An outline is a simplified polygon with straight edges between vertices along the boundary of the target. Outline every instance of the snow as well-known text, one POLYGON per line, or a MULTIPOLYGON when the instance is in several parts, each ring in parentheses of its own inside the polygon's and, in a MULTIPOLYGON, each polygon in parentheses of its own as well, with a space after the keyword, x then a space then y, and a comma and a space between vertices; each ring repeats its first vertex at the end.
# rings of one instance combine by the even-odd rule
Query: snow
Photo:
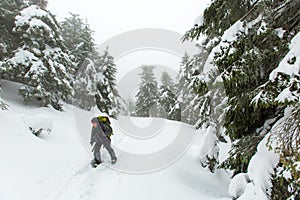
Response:
POLYGON ((38 59, 38 58, 34 56, 35 55, 27 50, 19 49, 18 49, 15 54, 14 57, 10 59, 10 63, 11 62, 16 65, 18 64, 22 64, 26 66, 29 66, 31 60, 37 61, 38 59))
POLYGON ((198 16, 195 21, 194 24, 198 26, 203 26, 204 21, 204 17, 203 14, 202 14, 198 16))
MULTIPOLYGON (((138 118, 131 118, 121 117, 117 120, 111 119, 115 134, 113 138, 113 146, 116 150, 119 159, 117 165, 113 166, 109 165, 109 157, 106 151, 101 152, 106 163, 93 170, 89 164, 92 157, 89 146, 90 128, 90 117, 100 114, 94 110, 89 112, 64 104, 65 112, 59 112, 51 108, 38 108, 32 105, 25 106, 21 97, 16 94, 20 85, 6 81, 2 81, 2 90, 0 95, 10 106, 8 111, 0 111, 0 144, 1 148, 0 155, 2 161, 0 167, 0 199, 21 200, 25 199, 36 200, 71 200, 84 199, 88 200, 99 199, 109 200, 118 199, 175 199, 193 199, 214 200, 218 199, 229 200, 228 194, 229 174, 222 169, 212 173, 200 166, 198 154, 204 139, 202 134, 198 134, 193 127, 177 122, 160 119, 138 118), (133 164, 123 152, 133 151, 137 154, 159 151, 167 145, 172 143, 175 147, 175 153, 187 137, 188 145, 172 163, 150 173, 126 173, 119 169, 125 164, 132 168, 133 164), (158 134, 151 138, 152 142, 134 139, 126 133, 135 133, 129 120, 141 125, 144 135, 152 133, 152 128, 146 127, 148 124, 161 125, 158 134), (40 138, 32 134, 28 126, 52 129, 51 134, 42 134, 40 138), (185 134, 179 143, 172 142, 179 137, 173 137, 180 131, 185 134)), ((149 165, 165 161, 158 159, 147 161, 149 165)), ((173 152, 168 150, 163 158, 168 158, 173 152)), ((133 163, 138 166, 145 163, 133 163)))
POLYGON ((278 73, 282 73, 286 74, 290 76, 298 75, 300 72, 300 50, 299 52, 300 46, 300 31, 292 40, 290 46, 289 45, 290 50, 280 63, 278 67, 270 73, 269 80, 271 80, 273 82, 278 75, 278 73), (295 59, 295 63, 293 64, 289 64, 290 60, 294 59, 293 58, 295 59))
POLYGON ((278 37, 282 39, 284 35, 284 34, 286 31, 282 28, 277 28, 276 30, 275 28, 275 33, 276 33, 278 37))
POLYGON ((250 182, 244 187, 243 185, 239 186, 245 188, 244 193, 237 199, 242 200, 248 200, 252 199, 269 200, 268 196, 270 195, 271 191, 272 184, 271 179, 271 175, 274 174, 274 169, 277 165, 279 161, 279 155, 275 154, 274 152, 269 150, 267 146, 270 134, 269 132, 259 144, 257 148, 257 152, 255 154, 251 159, 248 166, 248 170, 247 174, 249 178, 250 182))
MULTIPOLYGON (((26 8, 21 11, 19 16, 16 17, 16 26, 22 26, 26 24, 26 23, 31 21, 32 20, 37 20, 35 19, 31 19, 35 17, 40 18, 45 17, 49 18, 49 14, 45 11, 39 8, 39 6, 33 5, 26 8)), ((34 21, 32 25, 39 25, 39 22, 34 21)), ((51 24, 56 24, 52 22, 54 21, 50 21, 53 23, 51 24)))
POLYGON ((205 163, 207 160, 206 156, 210 157, 208 158, 213 158, 213 157, 217 158, 218 157, 217 155, 219 152, 219 150, 217 146, 216 145, 217 141, 216 132, 216 128, 212 126, 210 126, 207 130, 205 134, 205 136, 202 144, 202 148, 201 148, 199 156, 200 160, 201 163, 205 163))
POLYGON ((43 130, 47 131, 49 134, 51 131, 53 126, 53 122, 52 119, 45 115, 43 115, 39 114, 39 115, 34 116, 30 118, 27 122, 25 122, 27 126, 33 130, 38 131, 42 129, 43 130))
POLYGON ((249 183, 249 178, 247 174, 248 173, 240 173, 235 176, 234 177, 231 181, 229 186, 229 190, 228 191, 231 197, 235 199, 239 197, 243 194, 247 184, 249 183))

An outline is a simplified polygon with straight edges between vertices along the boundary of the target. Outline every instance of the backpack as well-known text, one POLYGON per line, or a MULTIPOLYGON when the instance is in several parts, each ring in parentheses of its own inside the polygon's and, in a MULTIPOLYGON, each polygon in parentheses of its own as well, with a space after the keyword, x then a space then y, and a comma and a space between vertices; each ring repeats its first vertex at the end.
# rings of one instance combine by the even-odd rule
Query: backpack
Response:
POLYGON ((98 117, 99 124, 100 124, 102 129, 109 140, 111 140, 111 136, 113 135, 113 130, 111 126, 111 123, 108 117, 102 116, 98 116, 97 119, 98 117))

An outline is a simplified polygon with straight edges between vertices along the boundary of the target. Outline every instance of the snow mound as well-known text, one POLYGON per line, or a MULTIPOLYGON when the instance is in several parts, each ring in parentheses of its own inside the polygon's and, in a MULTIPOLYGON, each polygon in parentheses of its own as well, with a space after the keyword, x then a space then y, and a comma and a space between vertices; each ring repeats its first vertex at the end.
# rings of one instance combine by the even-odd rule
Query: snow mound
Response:
POLYGON ((269 137, 269 133, 258 145, 256 154, 252 157, 249 163, 248 170, 248 174, 250 181, 246 186, 245 191, 239 200, 258 199, 263 200, 268 200, 268 195, 270 194, 272 185, 271 174, 274 174, 274 169, 277 165, 279 161, 279 156, 274 153, 273 151, 269 151, 267 145, 269 137))
POLYGON ((207 130, 203 141, 199 156, 201 164, 204 166, 205 166, 209 163, 209 159, 216 158, 218 157, 219 152, 219 148, 217 144, 216 129, 215 127, 211 126, 207 129, 207 130))
POLYGON ((243 194, 247 184, 250 182, 249 178, 247 174, 248 173, 242 173, 235 175, 231 182, 229 186, 229 190, 228 191, 230 196, 235 199, 239 197, 243 194))

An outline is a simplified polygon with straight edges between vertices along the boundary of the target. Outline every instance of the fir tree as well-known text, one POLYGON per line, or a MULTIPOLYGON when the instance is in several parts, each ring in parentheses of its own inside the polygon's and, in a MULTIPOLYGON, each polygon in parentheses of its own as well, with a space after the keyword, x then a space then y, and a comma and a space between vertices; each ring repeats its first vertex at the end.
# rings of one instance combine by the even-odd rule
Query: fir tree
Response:
POLYGON ((71 77, 67 74, 73 64, 67 54, 60 35, 58 23, 52 14, 36 5, 33 5, 22 10, 15 20, 15 24, 16 26, 13 31, 21 40, 20 46, 16 49, 11 57, 3 61, 2 66, 9 75, 12 80, 24 83, 24 86, 20 89, 20 93, 24 98, 25 102, 30 102, 34 97, 40 101, 41 106, 46 106, 50 104, 56 109, 61 110, 60 100, 66 100, 72 94, 73 90, 70 84, 71 77))
POLYGON ((96 60, 95 63, 97 67, 98 73, 102 75, 97 79, 97 88, 98 92, 95 97, 96 99, 96 104, 99 110, 103 112, 108 114, 109 116, 116 117, 120 112, 122 108, 121 107, 121 98, 119 95, 119 93, 116 88, 116 75, 117 71, 114 59, 109 53, 108 48, 104 51, 104 54, 99 57, 99 60, 96 60))
POLYGON ((125 115, 131 116, 135 116, 135 104, 132 98, 129 97, 126 101, 125 106, 125 115))
POLYGON ((48 0, 28 0, 28 5, 37 5, 42 9, 46 9, 48 5, 48 0))
POLYGON ((192 91, 187 89, 189 84, 191 72, 189 68, 191 60, 189 55, 186 52, 184 56, 181 61, 179 73, 177 77, 177 81, 176 90, 177 88, 176 95, 177 103, 175 104, 176 108, 175 107, 172 109, 174 113, 175 112, 177 111, 175 110, 180 108, 181 112, 181 115, 180 117, 182 122, 184 122, 188 123, 188 119, 187 118, 186 113, 182 113, 182 111, 186 110, 186 108, 189 102, 188 99, 192 94, 190 93, 194 91, 192 91))
MULTIPOLYGON (((0 110, 6 110, 8 106, 2 99, 0 95, 0 110)), ((0 93, 1 91, 1 83, 0 85, 0 93)))
MULTIPOLYGON (((158 97, 158 93, 157 82, 155 79, 154 75, 153 70, 155 66, 154 66, 145 65, 141 66, 142 71, 140 75, 141 79, 141 83, 139 87, 139 90, 136 96, 137 97, 136 106, 136 115, 140 117, 149 117, 152 109, 156 110, 156 108, 158 97)), ((155 113, 153 113, 152 116, 154 115, 155 117, 155 113)))
MULTIPOLYGON (((286 119, 286 126, 275 135, 275 142, 282 135, 288 135, 291 140, 296 141, 298 128, 292 124, 298 122, 291 119, 297 116, 298 110, 297 105, 299 101, 298 75, 281 72, 277 73, 276 68, 288 53, 288 45, 293 37, 298 33, 300 20, 298 12, 300 5, 296 0, 288 1, 241 1, 237 4, 235 0, 223 1, 219 0, 212 3, 210 7, 205 10, 203 24, 194 28, 185 35, 185 39, 190 38, 194 39, 205 33, 207 39, 205 45, 210 54, 204 66, 205 70, 198 75, 199 81, 196 85, 197 93, 207 95, 207 89, 213 88, 216 81, 223 84, 228 100, 225 116, 225 123, 226 133, 234 142, 229 158, 220 166, 234 170, 235 173, 246 172, 250 160, 256 152, 256 147, 265 136, 275 134, 270 132, 271 128, 275 129, 276 121, 286 119), (294 111, 287 115, 286 106, 292 106, 294 111), (231 12, 235 10, 240 10, 240 12, 231 12), (288 98, 281 98, 287 94, 288 98)), ((272 191, 272 196, 281 199, 286 199, 299 196, 299 190, 297 193, 297 179, 299 172, 295 171, 291 164, 299 159, 297 145, 288 150, 284 148, 284 143, 295 144, 283 139, 278 148, 282 154, 282 158, 292 153, 296 155, 286 162, 283 158, 284 167, 293 173, 292 179, 284 181, 276 175, 272 184, 279 186, 284 182, 289 184, 289 191, 283 192, 272 191), (286 155, 282 152, 290 152, 286 155)), ((286 62, 292 65, 298 60, 296 56, 288 56, 286 62)), ((220 102, 217 106, 224 104, 220 102)))
POLYGON ((160 117, 164 117, 168 119, 172 119, 176 118, 172 115, 172 108, 174 108, 176 103, 176 97, 174 93, 174 85, 173 81, 170 76, 167 72, 163 72, 162 74, 161 81, 161 85, 159 89, 158 95, 159 95, 158 103, 158 107, 162 109, 157 109, 160 111, 159 116, 160 117))
POLYGON ((92 55, 96 51, 93 36, 93 32, 90 28, 87 22, 85 24, 83 21, 79 16, 80 15, 70 13, 71 17, 65 19, 61 24, 61 31, 65 46, 66 46, 69 51, 69 55, 71 56, 73 62, 75 63, 74 76, 76 75, 77 70, 82 67, 84 68, 87 66, 81 66, 86 64, 87 63, 85 59, 87 58, 92 59, 92 55))
MULTIPOLYGON (((14 34, 13 33, 13 29, 15 25, 14 21, 19 12, 25 4, 22 0, 4 0, 0 2, 0 61, 4 60, 7 57, 11 56, 12 53, 14 49, 16 49, 21 39, 14 34)), ((0 72, 0 76, 4 74, 0 72)))
POLYGON ((96 82, 99 76, 95 68, 95 64, 93 60, 86 58, 84 63, 82 64, 86 67, 80 67, 76 74, 73 86, 74 89, 73 104, 83 109, 88 110, 89 110, 96 105, 95 100, 95 96, 97 93, 96 82))

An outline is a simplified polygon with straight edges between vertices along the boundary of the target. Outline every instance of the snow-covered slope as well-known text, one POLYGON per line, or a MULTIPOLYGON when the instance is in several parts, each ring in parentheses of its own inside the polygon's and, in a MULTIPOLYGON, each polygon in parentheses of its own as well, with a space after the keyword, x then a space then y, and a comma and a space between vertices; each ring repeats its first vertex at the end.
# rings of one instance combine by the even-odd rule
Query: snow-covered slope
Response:
POLYGON ((65 112, 58 112, 51 108, 38 108, 32 105, 24 105, 21 98, 16 95, 20 85, 3 80, 1 96, 5 102, 10 105, 8 111, 0 111, 0 156, 1 160, 0 171, 0 199, 6 200, 51 200, 55 199, 62 200, 74 200, 78 199, 95 200, 101 199, 105 200, 122 199, 199 199, 203 200, 218 199, 229 199, 227 191, 229 182, 229 175, 223 171, 217 171, 213 174, 201 167, 199 160, 199 153, 203 138, 201 131, 196 132, 194 128, 187 125, 162 119, 148 119, 121 117, 117 120, 111 120, 116 134, 113 137, 113 147, 117 150, 118 164, 112 167, 108 162, 109 157, 106 151, 101 152, 106 163, 95 169, 91 168, 89 163, 92 158, 89 145, 90 127, 90 117, 98 114, 94 112, 88 112, 73 108, 69 105, 64 104, 65 112), (39 124, 42 128, 51 130, 50 135, 45 131, 38 138, 30 131, 29 127, 39 127, 39 124), (148 160, 138 160, 142 158, 146 158, 151 155, 148 160), (141 162, 150 162, 143 166, 141 162), (158 153, 165 156, 156 157, 158 153), (184 138, 189 138, 185 142, 184 138), (137 169, 136 174, 133 169, 137 169), (152 163, 160 163, 156 165, 152 163))

